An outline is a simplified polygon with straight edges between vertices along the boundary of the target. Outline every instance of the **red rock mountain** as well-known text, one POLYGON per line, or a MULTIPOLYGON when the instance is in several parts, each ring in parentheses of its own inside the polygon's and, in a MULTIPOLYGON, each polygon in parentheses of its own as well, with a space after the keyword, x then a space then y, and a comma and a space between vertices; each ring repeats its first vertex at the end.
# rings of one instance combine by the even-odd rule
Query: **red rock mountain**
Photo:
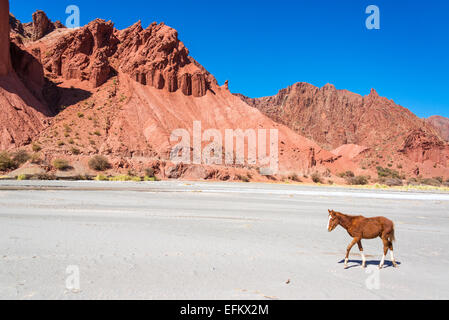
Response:
POLYGON ((52 115, 52 111, 48 108, 43 94, 45 85, 42 68, 38 60, 32 54, 25 51, 15 44, 10 42, 9 33, 9 4, 7 0, 0 0, 0 105, 1 109, 0 116, 0 149, 6 149, 32 142, 33 138, 43 130, 46 125, 48 116, 52 115))
MULTIPOLYGON (((202 130, 218 129, 224 138, 226 129, 279 129, 279 166, 282 174, 299 173, 309 174, 315 171, 321 171, 328 174, 346 169, 357 170, 350 160, 322 149, 315 143, 295 133, 285 126, 278 124, 230 93, 226 86, 219 86, 215 78, 189 55, 189 51, 179 39, 177 31, 161 23, 154 23, 144 29, 139 22, 124 30, 116 30, 112 23, 97 19, 82 28, 74 29, 55 28, 49 33, 44 31, 28 40, 15 35, 28 28, 15 19, 10 19, 13 25, 11 49, 16 78, 26 87, 35 101, 27 103, 36 113, 36 122, 31 128, 23 127, 22 132, 28 134, 29 139, 5 138, 1 148, 22 147, 31 148, 30 142, 41 145, 43 159, 48 162, 57 157, 68 158, 73 164, 85 165, 90 156, 97 154, 107 155, 114 164, 114 169, 128 169, 139 170, 152 163, 156 163, 163 176, 171 177, 188 176, 194 177, 228 179, 241 169, 254 170, 258 165, 237 165, 227 166, 231 171, 223 173, 224 167, 205 166, 201 167, 178 166, 161 169, 160 164, 169 163, 170 150, 178 142, 171 141, 170 136, 175 129, 186 129, 193 135, 193 121, 201 121, 202 130), (56 111, 58 115, 52 116, 51 111, 56 111)), ((2 130, 15 135, 22 118, 0 119, 2 130)), ((34 23, 43 22, 33 16, 34 23)), ((46 30, 34 26, 33 30, 46 30)), ((2 85, 3 89, 12 81, 2 85)), ((209 141, 203 141, 204 147, 209 141)))
POLYGON ((427 119, 427 120, 430 124, 434 126, 439 133, 441 137, 447 141, 449 141, 449 118, 444 117, 440 116, 433 116, 427 119))
MULTIPOLYGON (((86 168, 91 155, 102 154, 109 158, 115 171, 140 170, 153 166, 164 178, 204 178, 227 180, 246 172, 255 179, 261 179, 256 170, 260 164, 218 166, 214 165, 192 166, 172 164, 169 159, 170 152, 177 141, 170 140, 173 130, 186 129, 192 138, 194 121, 201 122, 202 130, 215 129, 224 137, 226 129, 279 129, 279 159, 280 177, 295 173, 301 176, 320 171, 328 178, 342 171, 352 170, 359 174, 373 174, 376 163, 397 161, 404 164, 404 171, 430 175, 437 173, 449 176, 446 171, 448 146, 439 137, 433 127, 418 119, 410 112, 373 92, 365 98, 347 91, 339 91, 329 84, 321 89, 305 84, 298 84, 282 91, 275 97, 256 99, 235 96, 229 92, 227 83, 220 87, 215 78, 189 55, 189 51, 179 39, 177 31, 161 23, 143 28, 139 22, 124 30, 115 29, 113 23, 98 19, 81 28, 67 29, 58 23, 53 24, 42 11, 34 14, 32 23, 24 24, 8 14, 8 1, 0 0, 2 7, 0 26, 1 36, 0 69, 3 75, 0 79, 0 149, 31 148, 32 143, 41 147, 42 162, 49 167, 54 158, 68 159, 75 169, 86 168), (11 25, 11 40, 8 36, 8 20, 11 25)), ((211 141, 202 141, 202 147, 206 146, 211 141)))
POLYGON ((392 101, 379 96, 375 90, 365 97, 345 90, 337 90, 334 86, 329 84, 321 88, 305 83, 298 83, 280 91, 276 96, 253 99, 239 95, 241 99, 259 110, 277 122, 286 125, 296 132, 316 142, 325 149, 330 150, 338 148, 335 153, 340 155, 343 149, 351 155, 353 159, 357 158, 363 167, 374 168, 379 165, 392 165, 396 164, 405 169, 409 174, 415 171, 428 174, 448 174, 447 169, 449 162, 449 145, 440 138, 434 127, 416 116, 407 109, 396 104, 392 101), (354 154, 356 150, 360 151, 360 155, 354 154))

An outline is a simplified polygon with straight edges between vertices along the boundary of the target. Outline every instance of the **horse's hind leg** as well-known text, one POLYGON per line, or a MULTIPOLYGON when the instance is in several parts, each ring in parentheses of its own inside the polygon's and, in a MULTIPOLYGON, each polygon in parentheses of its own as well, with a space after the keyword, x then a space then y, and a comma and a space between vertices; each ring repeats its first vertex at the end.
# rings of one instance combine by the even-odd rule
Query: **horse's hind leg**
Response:
POLYGON ((366 268, 366 258, 364 254, 363 248, 361 240, 358 241, 358 246, 362 256, 362 267, 365 268, 366 268))
POLYGON ((384 237, 382 237, 383 244, 384 246, 384 250, 382 259, 379 266, 379 269, 382 269, 384 265, 386 256, 388 252, 390 242, 384 237))
POLYGON ((397 268, 397 264, 395 260, 394 254, 393 245, 391 241, 389 241, 389 245, 391 260, 394 268, 397 268))

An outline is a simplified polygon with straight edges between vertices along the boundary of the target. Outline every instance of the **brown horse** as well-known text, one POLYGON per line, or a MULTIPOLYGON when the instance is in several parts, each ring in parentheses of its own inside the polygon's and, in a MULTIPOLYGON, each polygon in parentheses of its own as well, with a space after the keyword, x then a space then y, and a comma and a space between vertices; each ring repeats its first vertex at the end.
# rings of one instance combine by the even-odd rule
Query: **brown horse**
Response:
POLYGON ((390 248, 391 259, 394 267, 396 268, 397 264, 394 257, 393 248, 393 242, 395 239, 394 223, 390 220, 384 217, 366 218, 362 216, 349 216, 329 209, 329 214, 328 231, 331 232, 339 225, 346 229, 349 234, 353 239, 347 250, 344 267, 348 268, 349 255, 353 246, 357 243, 363 258, 362 267, 366 269, 366 259, 364 254, 361 239, 374 239, 378 237, 382 238, 384 249, 384 254, 379 266, 380 270, 384 266, 385 258, 388 251, 390 248))

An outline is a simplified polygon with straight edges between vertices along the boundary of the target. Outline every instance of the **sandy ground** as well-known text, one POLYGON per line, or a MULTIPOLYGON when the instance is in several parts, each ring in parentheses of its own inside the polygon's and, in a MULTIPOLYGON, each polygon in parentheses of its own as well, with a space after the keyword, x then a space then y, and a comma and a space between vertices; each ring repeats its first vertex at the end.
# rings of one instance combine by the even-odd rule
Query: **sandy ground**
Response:
POLYGON ((280 185, 166 182, 152 183, 65 182, 0 182, 0 299, 449 299, 449 195, 424 192, 408 193, 393 191, 376 191, 280 185), (326 232, 328 209, 369 216, 385 215, 396 222, 395 252, 400 265, 396 270, 389 263, 381 272, 373 266, 379 263, 382 249, 380 240, 363 241, 369 264, 368 270, 361 269, 358 248, 354 247, 349 270, 344 270, 341 262, 350 238, 341 227, 330 233, 326 232))

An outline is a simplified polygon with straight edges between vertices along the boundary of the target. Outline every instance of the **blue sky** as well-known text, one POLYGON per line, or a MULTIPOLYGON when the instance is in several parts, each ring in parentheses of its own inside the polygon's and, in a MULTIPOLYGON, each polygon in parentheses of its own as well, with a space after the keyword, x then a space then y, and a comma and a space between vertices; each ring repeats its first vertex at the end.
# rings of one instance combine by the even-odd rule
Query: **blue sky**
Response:
POLYGON ((357 0, 320 0, 236 1, 177 0, 165 1, 139 0, 131 1, 43 0, 37 1, 10 0, 11 10, 21 22, 30 21, 32 13, 38 9, 44 10, 52 20, 66 21, 65 7, 72 4, 79 6, 81 13, 81 25, 85 24, 97 17, 113 21, 118 29, 123 29, 140 19, 145 27, 154 21, 164 22, 178 30, 180 38, 190 50, 192 56, 210 71, 220 83, 229 80, 231 91, 254 97, 273 95, 279 90, 297 82, 308 82, 320 87, 330 82, 340 89, 346 89, 366 96, 373 87, 382 95, 408 108, 422 118, 437 114, 449 117, 449 26, 447 19, 449 12, 449 0, 373 0, 369 1, 357 0), (381 30, 369 30, 365 27, 366 7, 373 4, 380 8, 381 30))

